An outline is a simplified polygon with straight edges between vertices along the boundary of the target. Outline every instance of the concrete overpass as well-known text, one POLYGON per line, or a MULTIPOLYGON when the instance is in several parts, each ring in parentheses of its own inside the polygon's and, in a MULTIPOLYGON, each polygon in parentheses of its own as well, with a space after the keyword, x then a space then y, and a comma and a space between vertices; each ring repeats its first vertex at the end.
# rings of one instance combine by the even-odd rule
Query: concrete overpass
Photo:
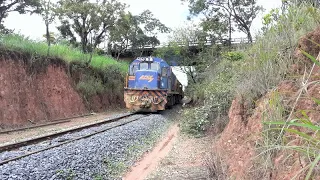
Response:
MULTIPOLYGON (((137 49, 133 49, 130 47, 123 53, 120 56, 121 59, 132 58, 136 57, 135 56, 134 53, 137 52, 141 52, 141 55, 138 56, 151 56, 156 49, 163 47, 167 47, 169 45, 167 44, 161 44, 163 45, 156 46, 148 45, 143 48, 137 49)), ((214 41, 212 40, 208 40, 203 44, 206 48, 207 47, 214 45, 218 45, 225 46, 225 47, 230 45, 234 47, 238 45, 250 44, 252 43, 248 43, 248 39, 246 38, 232 38, 230 44, 229 39, 222 39, 214 41)), ((196 54, 200 52, 202 50, 199 45, 201 44, 198 42, 194 42, 190 41, 188 44, 189 50, 194 53, 196 54)), ((115 51, 111 51, 111 55, 114 57, 118 57, 115 55, 118 53, 115 51)), ((178 43, 179 46, 184 46, 187 44, 183 43, 178 43)), ((255 40, 252 41, 255 42, 255 40)))

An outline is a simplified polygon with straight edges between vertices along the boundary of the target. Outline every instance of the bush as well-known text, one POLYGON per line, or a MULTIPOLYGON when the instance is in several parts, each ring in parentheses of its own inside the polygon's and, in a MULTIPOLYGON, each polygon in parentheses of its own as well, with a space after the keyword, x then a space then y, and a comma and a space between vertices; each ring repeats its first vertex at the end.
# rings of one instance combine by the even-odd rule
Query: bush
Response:
POLYGON ((197 97, 199 102, 197 107, 190 108, 184 111, 183 116, 182 131, 196 136, 200 136, 212 125, 217 127, 219 133, 223 130, 228 121, 226 117, 231 104, 232 100, 234 96, 233 75, 236 70, 237 66, 237 62, 233 62, 223 59, 216 65, 206 72, 206 76, 211 78, 206 79, 198 85, 196 84, 193 90, 193 97, 197 97))
POLYGON ((201 107, 197 107, 185 110, 183 115, 185 120, 184 121, 181 127, 182 127, 182 131, 196 136, 202 135, 208 127, 208 126, 210 122, 208 119, 209 113, 209 108, 206 106, 199 106, 201 107))
POLYGON ((78 90, 87 97, 92 97, 90 96, 96 95, 105 91, 105 89, 104 85, 103 85, 101 80, 92 76, 86 76, 86 78, 80 81, 77 85, 77 90, 78 90))
POLYGON ((226 59, 232 61, 236 61, 243 60, 244 58, 244 54, 241 52, 236 51, 233 51, 224 53, 223 54, 222 56, 226 59))

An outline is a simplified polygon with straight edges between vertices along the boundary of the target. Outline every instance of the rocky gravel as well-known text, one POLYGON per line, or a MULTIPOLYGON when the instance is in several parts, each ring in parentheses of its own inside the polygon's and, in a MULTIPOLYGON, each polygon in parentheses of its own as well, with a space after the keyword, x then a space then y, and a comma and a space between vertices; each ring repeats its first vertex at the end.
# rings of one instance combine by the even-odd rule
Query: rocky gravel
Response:
POLYGON ((143 152, 152 147, 153 141, 167 129, 171 121, 168 115, 158 114, 153 114, 144 118, 145 115, 135 115, 116 122, 83 130, 76 133, 68 134, 58 137, 50 141, 47 141, 32 145, 26 146, 14 151, 4 152, 0 153, 0 161, 50 146, 86 134, 110 127, 120 123, 141 117, 141 119, 119 127, 114 128, 102 133, 70 143, 63 145, 59 147, 34 154, 18 160, 0 166, 0 179, 21 179, 25 180, 32 179, 50 179, 54 180, 63 179, 121 179, 119 174, 128 167, 134 164, 136 160, 143 152))

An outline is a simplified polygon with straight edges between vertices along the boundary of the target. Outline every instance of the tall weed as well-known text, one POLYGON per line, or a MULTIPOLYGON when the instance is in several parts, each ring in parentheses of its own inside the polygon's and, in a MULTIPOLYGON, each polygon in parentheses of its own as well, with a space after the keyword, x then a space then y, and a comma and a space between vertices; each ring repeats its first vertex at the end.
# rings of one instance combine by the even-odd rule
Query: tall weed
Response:
MULTIPOLYGON (((237 74, 236 85, 236 93, 245 97, 249 103, 252 103, 266 93, 276 87, 278 83, 286 77, 290 67, 295 61, 293 55, 298 41, 301 36, 314 29, 319 25, 319 21, 312 15, 310 10, 311 6, 303 3, 298 6, 290 6, 287 11, 281 14, 279 9, 277 10, 273 10, 270 14, 275 17, 275 21, 271 21, 266 22, 265 30, 256 38, 256 42, 244 52, 246 53, 244 63, 240 64, 240 70, 237 74)), ((319 10, 316 10, 319 14, 319 10)))
MULTIPOLYGON (((307 90, 309 85, 316 85, 320 83, 319 79, 309 83, 309 78, 314 72, 315 65, 320 66, 319 59, 312 56, 305 51, 301 50, 302 53, 306 55, 314 64, 310 72, 302 77, 306 77, 302 81, 301 87, 295 98, 294 104, 291 104, 290 109, 271 107, 271 113, 276 116, 271 117, 267 117, 263 123, 265 127, 263 132, 264 140, 264 146, 257 148, 263 150, 262 154, 266 160, 266 157, 273 158, 281 151, 288 152, 287 156, 292 155, 290 151, 299 153, 299 161, 304 162, 300 170, 295 174, 295 178, 304 176, 306 180, 309 179, 313 179, 320 176, 319 169, 320 171, 320 136, 318 123, 312 121, 308 114, 312 109, 297 110, 296 106, 299 101, 305 94, 305 98, 310 98, 315 102, 315 106, 320 106, 320 100, 314 97, 308 96, 307 90), (301 116, 294 116, 294 112, 300 112, 301 116)), ((280 100, 277 104, 280 106, 284 102, 280 100)))

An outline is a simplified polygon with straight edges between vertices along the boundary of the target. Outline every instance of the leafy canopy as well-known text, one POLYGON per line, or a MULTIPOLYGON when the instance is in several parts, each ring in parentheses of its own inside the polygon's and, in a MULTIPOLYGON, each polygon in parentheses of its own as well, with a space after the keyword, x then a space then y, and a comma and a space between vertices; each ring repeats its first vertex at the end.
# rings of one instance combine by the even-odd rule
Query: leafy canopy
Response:
POLYGON ((21 14, 39 12, 40 2, 39 0, 0 0, 0 31, 5 29, 4 24, 3 26, 3 21, 8 15, 8 13, 13 12, 17 12, 21 14))
POLYGON ((220 36, 228 30, 226 29, 227 25, 234 26, 239 30, 246 34, 249 42, 252 42, 252 37, 250 29, 252 22, 256 17, 259 12, 264 9, 262 7, 257 5, 257 0, 181 0, 189 3, 189 10, 192 16, 201 14, 205 17, 202 21, 202 25, 204 29, 208 32, 216 34, 220 36))
POLYGON ((88 0, 61 0, 58 7, 59 17, 61 24, 58 29, 63 37, 68 39, 73 44, 77 46, 81 46, 83 52, 90 52, 105 40, 111 28, 113 27, 123 11, 125 9, 126 5, 115 0, 109 1, 104 0, 93 3, 88 0), (79 44, 78 38, 80 38, 80 42, 79 44))
POLYGON ((122 13, 115 26, 111 29, 110 34, 110 38, 112 49, 117 52, 118 56, 127 49, 130 48, 133 50, 140 49, 144 49, 145 46, 150 45, 153 47, 160 44, 160 42, 157 37, 156 37, 158 33, 167 33, 171 30, 158 20, 159 19, 154 18, 152 12, 148 10, 144 10, 141 14, 137 15, 132 15, 130 12, 126 13, 122 13))

